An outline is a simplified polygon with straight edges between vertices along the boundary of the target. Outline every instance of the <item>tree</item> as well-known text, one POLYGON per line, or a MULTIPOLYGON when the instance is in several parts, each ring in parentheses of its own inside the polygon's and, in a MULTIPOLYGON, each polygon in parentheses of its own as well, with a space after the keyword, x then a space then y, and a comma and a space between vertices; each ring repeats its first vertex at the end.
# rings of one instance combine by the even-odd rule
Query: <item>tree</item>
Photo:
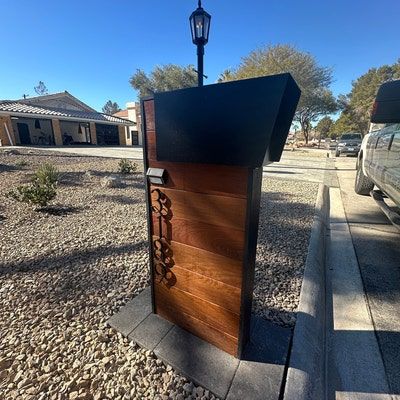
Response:
POLYGON ((140 97, 152 95, 155 92, 159 92, 168 91, 176 89, 192 87, 197 86, 197 74, 194 70, 193 66, 189 65, 185 67, 182 67, 178 65, 170 64, 162 66, 156 66, 152 72, 147 75, 142 69, 137 69, 136 71, 130 79, 130 83, 134 89, 138 90, 140 97))
POLYGON ((34 92, 35 90, 36 94, 40 96, 48 94, 48 90, 46 86, 43 81, 39 81, 38 85, 34 87, 34 92))
POLYGON ((232 71, 230 69, 226 69, 220 74, 217 81, 218 83, 222 83, 227 81, 232 80, 232 71))
POLYGON ((103 105, 102 112, 105 114, 112 115, 120 111, 121 111, 121 109, 117 103, 110 100, 108 100, 104 106, 103 105))
POLYGON ((329 133, 332 128, 334 122, 333 121, 329 116, 324 116, 318 123, 315 128, 315 129, 319 134, 319 142, 318 147, 320 146, 321 138, 325 138, 330 135, 329 134, 329 133))
POLYGON ((343 111, 340 116, 334 123, 330 131, 330 137, 334 139, 344 133, 349 132, 361 132, 359 128, 359 125, 355 122, 353 120, 349 113, 343 111))
POLYGON ((334 123, 331 117, 327 116, 325 116, 319 121, 315 128, 318 133, 319 133, 320 137, 325 138, 330 135, 329 134, 330 130, 331 130, 334 123))
POLYGON ((368 132, 370 118, 370 114, 377 91, 380 85, 385 82, 391 80, 400 79, 400 59, 394 65, 384 65, 378 68, 372 68, 352 83, 352 89, 349 94, 340 96, 339 102, 341 103, 342 113, 335 126, 338 134, 345 132, 354 131, 364 133, 368 132), (337 131, 342 128, 341 132, 337 131))
POLYGON ((338 105, 329 88, 332 81, 332 70, 327 67, 323 67, 318 65, 316 60, 311 54, 299 51, 291 45, 277 45, 259 48, 243 58, 241 63, 237 69, 233 71, 230 77, 231 80, 248 78, 289 72, 296 81, 302 92, 298 107, 297 108, 294 120, 300 124, 306 143, 308 143, 309 135, 311 130, 312 122, 316 121, 320 116, 332 113, 337 111, 338 105))

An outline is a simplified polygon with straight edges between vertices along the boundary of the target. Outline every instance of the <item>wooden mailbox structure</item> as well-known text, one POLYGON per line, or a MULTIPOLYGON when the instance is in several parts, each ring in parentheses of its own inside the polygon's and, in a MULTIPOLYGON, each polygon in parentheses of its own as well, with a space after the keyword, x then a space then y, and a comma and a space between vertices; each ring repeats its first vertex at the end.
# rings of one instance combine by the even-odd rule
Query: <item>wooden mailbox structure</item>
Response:
POLYGON ((249 337, 263 161, 279 161, 301 92, 290 74, 278 75, 154 94, 154 98, 142 100, 142 118, 144 138, 144 155, 146 182, 153 312, 239 358, 249 337))

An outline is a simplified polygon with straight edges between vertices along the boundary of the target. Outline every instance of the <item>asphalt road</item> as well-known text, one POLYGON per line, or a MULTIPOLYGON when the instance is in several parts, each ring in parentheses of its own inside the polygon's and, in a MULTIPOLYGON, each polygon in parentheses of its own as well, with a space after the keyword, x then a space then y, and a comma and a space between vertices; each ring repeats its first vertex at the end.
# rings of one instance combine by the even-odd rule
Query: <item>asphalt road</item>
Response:
MULTIPOLYGON (((351 157, 341 157, 335 159, 335 163, 343 204, 359 266, 366 296, 379 345, 391 393, 395 395, 400 395, 400 375, 399 371, 400 365, 400 232, 392 226, 386 217, 371 197, 357 195, 354 191, 355 167, 356 159, 351 157)), ((389 201, 389 205, 395 205, 389 201)))

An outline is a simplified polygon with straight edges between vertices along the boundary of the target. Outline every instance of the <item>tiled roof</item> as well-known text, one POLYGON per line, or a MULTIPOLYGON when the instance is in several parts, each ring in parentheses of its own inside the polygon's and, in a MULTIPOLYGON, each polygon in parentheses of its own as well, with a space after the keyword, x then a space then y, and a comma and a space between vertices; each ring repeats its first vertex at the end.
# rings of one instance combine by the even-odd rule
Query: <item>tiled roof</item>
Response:
POLYGON ((133 124, 135 123, 126 119, 96 112, 75 111, 48 107, 30 105, 20 101, 0 101, 0 112, 19 113, 41 115, 50 117, 71 118, 81 120, 94 120, 100 122, 112 122, 122 124, 133 124))
POLYGON ((128 110, 126 109, 124 110, 122 110, 117 112, 112 115, 114 116, 128 119, 128 110))
POLYGON ((45 105, 47 102, 52 101, 57 101, 57 100, 65 102, 71 102, 78 107, 82 108, 82 111, 95 112, 97 111, 95 110, 74 96, 67 91, 63 91, 65 92, 61 92, 31 97, 30 96, 26 98, 15 100, 27 104, 32 104, 37 106, 52 107, 57 107, 50 104, 45 105))

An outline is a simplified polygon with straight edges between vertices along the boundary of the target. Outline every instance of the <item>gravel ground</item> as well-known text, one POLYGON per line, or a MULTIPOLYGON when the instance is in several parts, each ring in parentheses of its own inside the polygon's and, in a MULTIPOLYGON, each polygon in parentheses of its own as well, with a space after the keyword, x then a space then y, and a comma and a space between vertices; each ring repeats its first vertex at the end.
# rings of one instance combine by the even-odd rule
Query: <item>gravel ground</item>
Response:
MULTIPOLYGON (((146 223, 143 180, 140 173, 122 179, 125 184, 123 188, 103 188, 100 184, 102 177, 116 172, 118 160, 72 156, 41 152, 28 154, 21 150, 19 155, 0 155, 0 315, 0 399, 6 399, 215 399, 212 394, 188 381, 159 360, 150 352, 142 350, 105 325, 106 320, 124 304, 148 285, 148 274, 146 244, 146 223), (63 174, 52 214, 37 212, 2 195, 16 184, 27 182, 32 171, 43 161, 55 163, 63 174), (85 174, 90 169, 93 174, 85 174)), ((294 326, 304 263, 318 185, 270 179, 263 186, 261 222, 256 271, 254 311, 283 326, 294 326)))
POLYGON ((254 287, 253 312, 281 326, 293 328, 296 320, 296 309, 298 304, 308 245, 314 213, 314 206, 318 189, 318 184, 298 181, 268 178, 263 180, 259 229, 254 287))

